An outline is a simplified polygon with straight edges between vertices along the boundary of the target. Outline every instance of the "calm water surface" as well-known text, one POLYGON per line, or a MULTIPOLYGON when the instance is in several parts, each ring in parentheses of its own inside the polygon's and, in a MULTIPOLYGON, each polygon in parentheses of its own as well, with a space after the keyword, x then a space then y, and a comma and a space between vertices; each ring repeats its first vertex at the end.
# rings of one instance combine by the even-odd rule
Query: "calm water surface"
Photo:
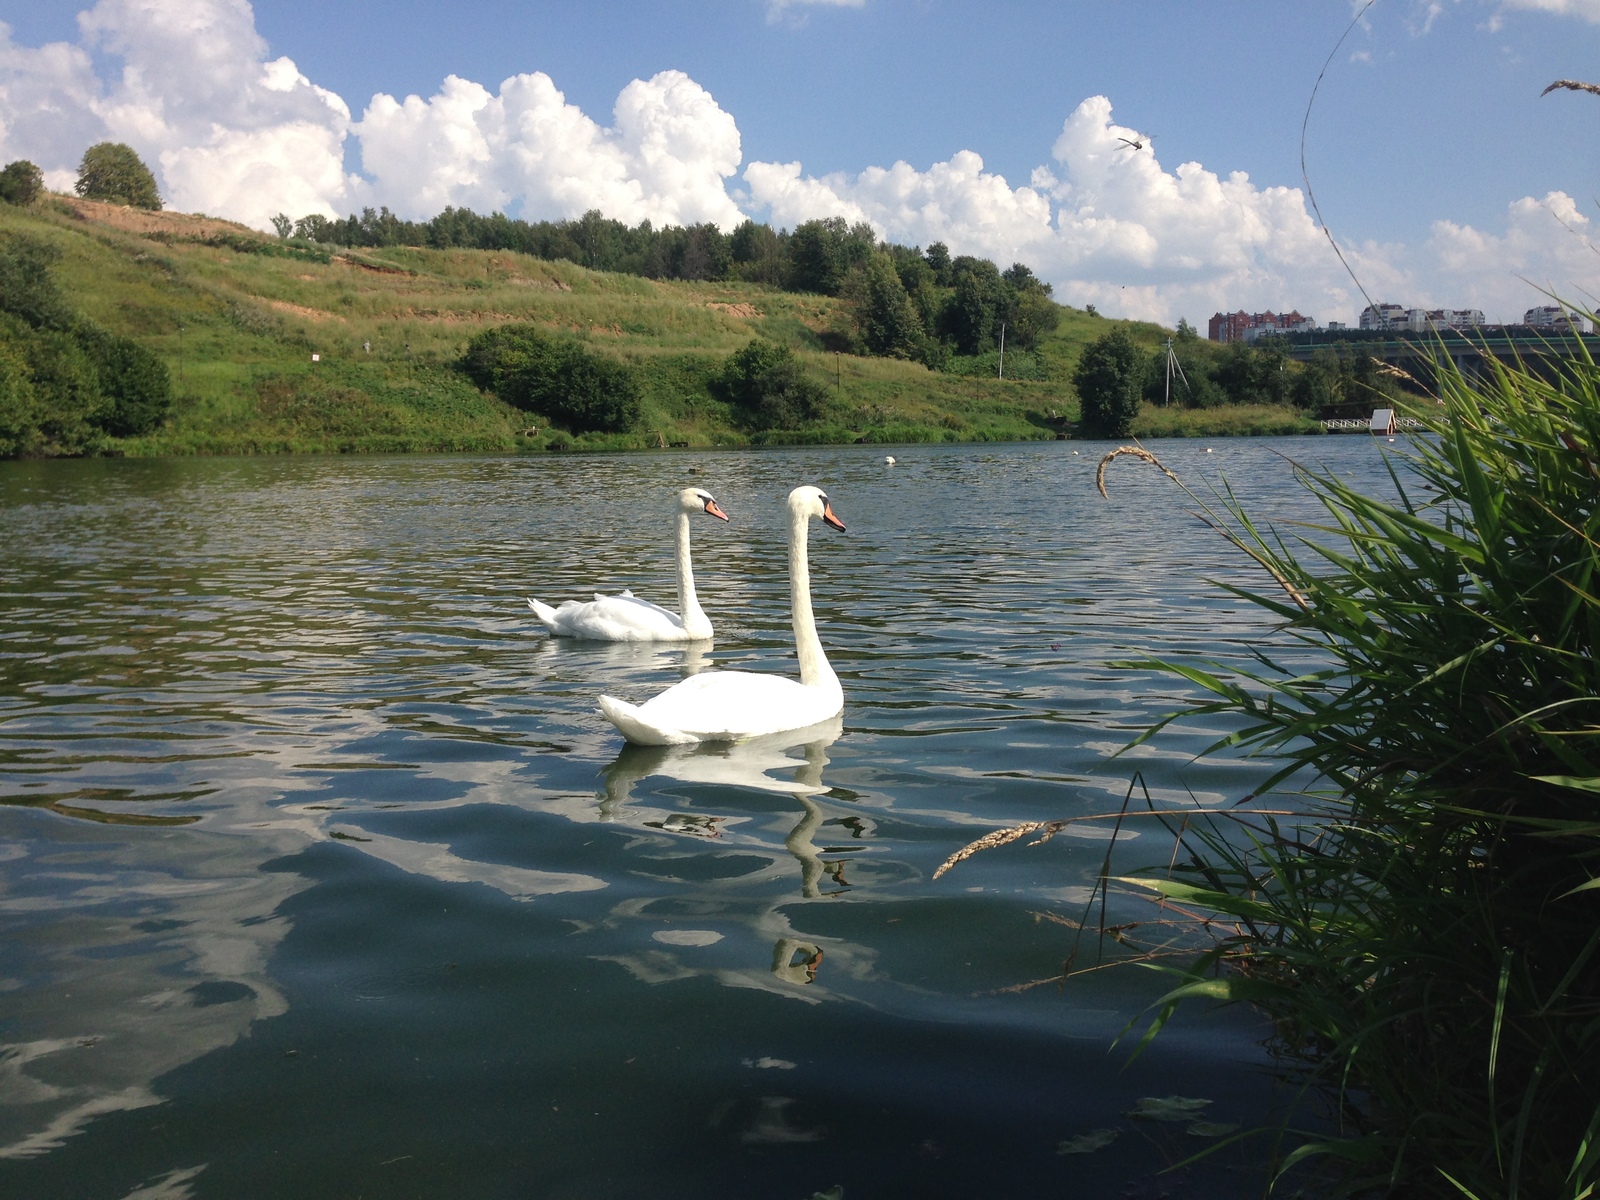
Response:
MULTIPOLYGON (((563 458, 300 459, 0 464, 0 1195, 15 1197, 769 1197, 798 1200, 841 1183, 848 1198, 1157 1195, 1147 1177, 1202 1146, 1183 1129, 1123 1117, 1141 1095, 1209 1097, 1214 1121, 1260 1121, 1278 1099, 1249 1013, 1195 1013, 1133 1064, 1109 1044, 1160 984, 1134 968, 1017 992, 1060 968, 1077 917, 1105 849, 1104 829, 983 853, 934 882, 945 856, 994 827, 1116 808, 1137 770, 1156 796, 1213 806, 1249 792, 1257 767, 1192 759, 1220 730, 1189 727, 1121 759, 1113 751, 1188 695, 1177 680, 1107 665, 1135 654, 1234 656, 1273 638, 1269 624, 1204 581, 1251 577, 1153 469, 1119 461, 1108 503, 1093 490, 1094 442, 986 447, 848 449, 563 458), (601 691, 638 700, 707 665, 792 671, 781 500, 802 481, 825 486, 849 533, 812 526, 818 624, 848 697, 842 724, 817 741, 669 752, 629 749, 594 709, 601 691), (697 580, 719 637, 698 651, 550 641, 524 606, 626 587, 671 604, 668 499, 691 481, 713 491, 733 521, 694 523, 697 580), (1057 1155, 1058 1142, 1099 1127, 1122 1135, 1094 1155, 1057 1155)), ((1316 518, 1284 455, 1387 487, 1382 447, 1363 437, 1156 444, 1194 485, 1226 477, 1255 512, 1278 522, 1316 518)), ((1183 1196, 1238 1196, 1256 1185, 1235 1154, 1188 1175, 1183 1196)), ((1151 834, 1122 847, 1123 868, 1167 857, 1151 834)))

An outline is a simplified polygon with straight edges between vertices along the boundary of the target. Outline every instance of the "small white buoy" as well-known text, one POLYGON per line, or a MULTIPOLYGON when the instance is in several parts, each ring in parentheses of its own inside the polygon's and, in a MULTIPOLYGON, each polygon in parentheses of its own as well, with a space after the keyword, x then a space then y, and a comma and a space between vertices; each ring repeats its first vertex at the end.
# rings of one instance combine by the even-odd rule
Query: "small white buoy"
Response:
POLYGON ((1206 453, 1210 454, 1214 452, 1213 449, 1208 447, 1205 451, 1206 453))
POLYGON ((897 462, 893 455, 889 456, 885 456, 884 462, 888 465, 893 465, 897 462))
POLYGON ((1079 452, 1075 450, 1072 452, 1074 456, 1078 456, 1079 452))
POLYGON ((1386 440, 1390 443, 1392 443, 1396 440, 1392 437, 1390 437, 1386 440))

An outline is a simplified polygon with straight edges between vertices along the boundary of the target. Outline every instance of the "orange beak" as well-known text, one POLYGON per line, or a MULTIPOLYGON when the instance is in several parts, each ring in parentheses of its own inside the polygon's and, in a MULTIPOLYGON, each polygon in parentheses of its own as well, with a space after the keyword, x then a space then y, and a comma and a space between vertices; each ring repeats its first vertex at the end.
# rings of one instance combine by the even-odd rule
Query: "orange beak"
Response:
POLYGON ((714 500, 708 499, 705 503, 705 510, 708 514, 724 521, 728 521, 729 519, 726 513, 718 506, 714 500))
POLYGON ((825 523, 842 532, 847 528, 837 517, 833 512, 830 504, 825 503, 823 516, 822 518, 825 523))

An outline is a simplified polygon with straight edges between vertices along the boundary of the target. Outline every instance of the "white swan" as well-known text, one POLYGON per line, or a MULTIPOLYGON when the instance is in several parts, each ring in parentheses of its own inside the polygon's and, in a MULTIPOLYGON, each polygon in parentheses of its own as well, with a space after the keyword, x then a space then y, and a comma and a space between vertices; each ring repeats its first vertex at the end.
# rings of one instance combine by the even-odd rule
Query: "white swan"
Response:
POLYGON ((553 635, 617 642, 691 641, 711 639, 714 629, 697 601, 690 559, 689 514, 700 511, 724 521, 729 520, 709 492, 689 486, 678 494, 676 509, 676 569, 678 596, 682 616, 624 590, 618 597, 598 594, 589 602, 567 601, 555 609, 530 597, 528 604, 553 635))
POLYGON ((813 725, 839 715, 843 706, 843 691, 818 638, 811 603, 807 548, 809 519, 818 518, 842 532, 845 527, 833 513, 826 495, 817 487, 801 486, 787 497, 790 521, 788 534, 792 616, 801 679, 765 673, 711 671, 692 676, 638 706, 605 695, 599 698, 600 711, 632 742, 643 745, 667 745, 709 741, 734 741, 813 725))

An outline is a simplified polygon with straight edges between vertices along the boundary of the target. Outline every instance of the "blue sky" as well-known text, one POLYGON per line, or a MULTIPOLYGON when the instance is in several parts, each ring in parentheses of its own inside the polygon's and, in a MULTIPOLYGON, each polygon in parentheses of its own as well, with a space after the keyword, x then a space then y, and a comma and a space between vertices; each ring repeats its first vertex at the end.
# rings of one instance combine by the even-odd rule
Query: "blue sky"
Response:
MULTIPOLYGON (((1134 315, 1203 320, 1212 308, 1295 306, 1322 319, 1352 319, 1362 300, 1323 249, 1300 195, 1299 128, 1316 75, 1359 6, 1348 3, 957 4, 910 0, 772 5, 759 0, 587 5, 471 0, 440 4, 274 0, 102 0, 97 6, 0 0, 11 37, 0 50, 0 154, 35 156, 62 181, 89 136, 118 136, 159 164, 168 199, 263 225, 266 204, 341 212, 374 201, 418 217, 447 201, 549 217, 610 205, 622 219, 734 220, 744 212, 782 224, 833 214, 871 220, 889 238, 1034 262, 1064 298, 1134 315), (305 87, 278 80, 252 100, 215 83, 287 56, 305 87), (496 123, 559 110, 570 136, 558 153, 529 132, 507 133, 496 123), (43 120, 50 68, 85 111, 61 129, 43 120), (541 72, 560 97, 512 100, 501 81, 541 72), (417 103, 365 120, 378 93, 417 103), (318 88, 343 100, 346 122, 309 99, 318 88), (465 137, 482 143, 452 166, 438 156, 465 137), (477 86, 431 105, 450 74, 477 86), (79 66, 44 63, 50 43, 79 55, 79 66), (613 114, 633 80, 634 126, 613 114), (206 45, 188 79, 187 29, 206 45), (650 160, 651 135, 671 144, 672 163, 650 160), (1132 131, 1155 135, 1142 152, 1117 147, 1132 131), (250 188, 229 188, 227 176, 253 169, 250 188), (863 176, 900 162, 907 166, 895 179, 863 176), (754 164, 799 164, 789 176, 754 164)), ((1378 300, 1484 308, 1505 319, 1543 298, 1518 276, 1584 301, 1600 259, 1582 238, 1597 235, 1600 96, 1538 93, 1553 78, 1600 79, 1600 0, 1377 0, 1334 57, 1313 111, 1307 157, 1322 212, 1378 300)))

